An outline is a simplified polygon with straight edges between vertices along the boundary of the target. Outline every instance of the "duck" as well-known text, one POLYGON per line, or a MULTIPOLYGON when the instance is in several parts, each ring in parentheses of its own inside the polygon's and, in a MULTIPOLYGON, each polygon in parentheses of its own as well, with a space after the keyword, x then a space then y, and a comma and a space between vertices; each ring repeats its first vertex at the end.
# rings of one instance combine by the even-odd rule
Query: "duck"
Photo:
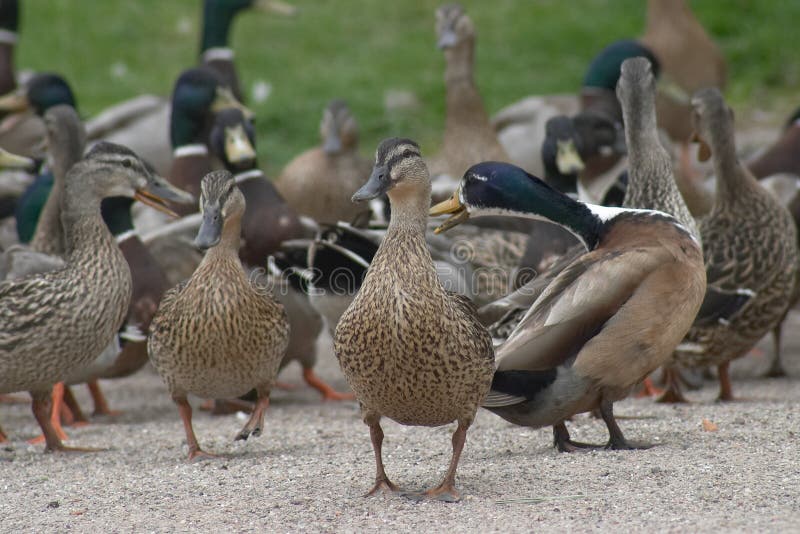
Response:
POLYGON ((445 59, 446 117, 441 152, 436 156, 431 164, 434 176, 441 174, 457 178, 471 165, 479 161, 490 159, 507 161, 509 157, 498 141, 482 99, 474 81, 474 60, 476 31, 473 22, 460 4, 453 3, 440 6, 436 11, 437 47, 443 51, 445 59))
MULTIPOLYGON (((775 197, 760 185, 750 171, 739 161, 736 151, 733 114, 718 88, 709 88, 697 92, 692 96, 694 137, 699 143, 699 159, 712 158, 716 179, 715 205, 709 215, 701 220, 700 227, 706 261, 708 291, 701 310, 692 328, 674 354, 673 362, 688 367, 716 366, 720 385, 718 401, 734 400, 728 369, 731 361, 745 354, 784 317, 795 289, 798 260, 797 230, 790 213, 775 197)), ((676 381, 670 380, 666 394, 670 402, 680 402, 685 400, 676 381)))
POLYGON ((369 175, 372 163, 358 153, 358 126, 356 120, 345 101, 337 99, 328 103, 324 110, 320 126, 321 146, 310 149, 297 156, 286 165, 276 181, 276 187, 289 204, 300 214, 310 217, 319 223, 354 222, 365 209, 349 200, 369 175), (312 195, 307 194, 312 190, 316 193, 312 195))
POLYGON ((322 318, 312 305, 306 292, 294 282, 294 278, 284 279, 281 272, 270 272, 264 268, 269 266, 271 256, 282 252, 285 242, 305 238, 307 232, 316 230, 316 224, 304 222, 294 209, 287 203, 277 189, 258 167, 255 150, 256 138, 252 125, 238 109, 226 109, 217 113, 210 135, 211 154, 221 160, 227 170, 234 174, 234 179, 251 209, 246 210, 241 222, 243 241, 239 250, 240 259, 247 269, 258 269, 264 276, 257 276, 256 281, 266 287, 281 287, 281 291, 276 291, 275 297, 284 307, 289 319, 290 329, 290 340, 278 370, 282 370, 293 360, 301 364, 303 380, 319 392, 325 401, 353 400, 352 394, 338 392, 315 373, 314 368, 317 362, 317 352, 316 341, 323 328, 322 318))
POLYGON ((186 198, 159 177, 152 174, 144 162, 129 149, 109 143, 99 143, 67 173, 62 204, 62 216, 67 254, 64 268, 0 284, 0 393, 29 390, 32 400, 32 409, 45 437, 45 451, 68 451, 81 449, 65 447, 50 423, 52 386, 75 370, 87 365, 110 343, 122 324, 130 302, 131 284, 129 268, 100 215, 101 199, 111 196, 129 196, 165 209, 167 200, 180 201, 186 198))
POLYGON ((695 237, 675 218, 661 211, 597 206, 570 198, 517 166, 500 162, 483 162, 468 170, 452 198, 430 208, 431 216, 450 215, 436 230, 444 231, 471 217, 485 214, 542 218, 565 227, 581 241, 586 252, 574 260, 550 282, 506 340, 496 348, 496 366, 490 391, 481 406, 513 424, 535 428, 552 425, 556 449, 567 453, 592 446, 571 440, 565 420, 578 413, 599 409, 609 433, 608 449, 644 448, 648 445, 627 441, 613 415, 613 403, 625 397, 631 388, 666 361, 687 332, 702 302, 706 284, 702 251, 695 237))
POLYGON ((289 342, 289 322, 282 305, 255 286, 246 274, 238 255, 242 219, 245 212, 245 199, 230 171, 222 170, 209 173, 202 178, 200 203, 203 221, 195 239, 197 247, 206 250, 204 258, 191 278, 168 291, 163 297, 151 324, 148 339, 148 352, 150 360, 164 381, 183 421, 189 450, 189 461, 213 456, 201 449, 192 427, 192 409, 186 397, 190 393, 209 398, 230 398, 240 396, 255 388, 259 397, 250 418, 234 439, 244 440, 261 434, 271 389, 289 342))
POLYGON ((418 496, 452 502, 461 498, 454 481, 469 427, 490 386, 494 367, 494 354, 490 334, 478 321, 475 308, 468 298, 446 291, 439 282, 425 238, 431 194, 430 174, 416 142, 402 138, 390 138, 381 142, 377 148, 374 168, 367 182, 353 196, 353 201, 366 201, 387 193, 391 206, 391 217, 387 233, 370 265, 360 290, 337 324, 334 337, 334 350, 345 377, 361 405, 362 417, 369 429, 376 460, 376 483, 367 495, 400 490, 386 475, 382 458, 383 433, 380 420, 387 417, 401 424, 419 426, 440 426, 456 421, 457 427, 453 435, 453 456, 442 483, 418 496))
POLYGON ((8 0, 0 3, 0 95, 9 93, 16 88, 16 79, 14 63, 14 55, 16 46, 18 39, 19 15, 19 6, 17 0, 8 0))

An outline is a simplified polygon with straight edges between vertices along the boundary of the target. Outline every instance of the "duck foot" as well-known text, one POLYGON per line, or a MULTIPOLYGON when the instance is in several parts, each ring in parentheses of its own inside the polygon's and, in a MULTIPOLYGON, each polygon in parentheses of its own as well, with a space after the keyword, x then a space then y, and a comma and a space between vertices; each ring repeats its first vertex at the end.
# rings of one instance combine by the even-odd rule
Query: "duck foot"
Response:
POLYGON ((387 478, 383 478, 385 479, 376 480, 376 482, 372 489, 363 496, 366 497, 370 497, 376 495, 380 493, 398 493, 401 491, 398 487, 387 478))
POLYGON ((37 391, 31 392, 32 402, 32 410, 36 419, 42 430, 45 443, 45 452, 53 452, 57 453, 68 452, 88 453, 89 452, 101 452, 106 449, 102 449, 81 447, 68 447, 62 444, 62 439, 53 424, 53 420, 59 421, 59 411, 53 409, 52 397, 53 393, 50 391, 37 391))
POLYGON ((608 450, 635 450, 651 448, 654 445, 629 441, 627 440, 616 422, 613 412, 613 403, 603 399, 600 406, 601 414, 609 432, 609 440, 605 448, 608 450))
POLYGON ((111 410, 106 398, 99 385, 98 380, 92 380, 86 383, 93 400, 94 406, 93 416, 108 416, 110 417, 122 415, 123 412, 115 410, 111 410))
POLYGON ((413 501, 433 500, 450 503, 460 502, 461 498, 460 494, 457 490, 454 485, 440 485, 435 488, 422 492, 405 492, 401 495, 413 501))
POLYGON ((655 401, 658 403, 688 403, 681 390, 679 379, 677 375, 677 371, 671 367, 667 368, 663 368, 663 378, 667 388, 661 396, 655 401))
POLYGON ((654 385, 653 381, 649 376, 643 380, 641 389, 635 394, 635 398, 654 397, 663 394, 665 390, 662 390, 654 385))
POLYGON ((219 459, 219 455, 209 453, 198 448, 196 449, 190 449, 188 455, 188 461, 192 463, 209 460, 219 459))
POLYGON ((294 391, 299 389, 300 387, 299 385, 280 381, 276 381, 274 385, 274 389, 279 389, 285 391, 294 391))
MULTIPOLYGON (((61 441, 69 439, 62 427, 62 413, 66 411, 71 421, 72 415, 64 402, 64 392, 66 387, 64 383, 57 383, 52 390, 47 396, 46 408, 49 413, 47 417, 49 421, 49 427, 53 435, 49 442, 47 438, 47 432, 41 421, 39 421, 43 433, 26 441, 33 445, 41 443, 47 443, 47 448, 53 447, 57 447, 56 441, 62 446, 61 441)), ((37 403, 36 399, 31 406, 38 421, 38 416, 36 410, 44 410, 45 401, 41 398, 37 403)), ((39 393, 38 396, 43 395, 39 393)))
POLYGON ((240 432, 236 435, 235 440, 247 440, 249 436, 257 437, 261 434, 264 423, 264 414, 269 405, 269 389, 259 389, 259 397, 257 402, 249 419, 240 432))
POLYGON ((194 433, 192 423, 192 408, 185 396, 177 395, 171 397, 177 406, 184 428, 189 451, 188 454, 188 460, 191 462, 218 457, 201 449, 194 433))
POLYGON ((0 394, 0 403, 5 404, 25 404, 29 402, 29 401, 21 397, 17 397, 12 395, 0 394))
POLYGON ((321 393, 324 401, 344 401, 355 400, 355 395, 352 393, 348 393, 338 392, 316 375, 312 368, 306 368, 302 371, 304 380, 308 385, 321 393))
POLYGON ((563 421, 553 426, 554 442, 554 446, 558 451, 563 453, 582 452, 604 448, 603 445, 597 445, 573 441, 571 439, 567 427, 563 421))

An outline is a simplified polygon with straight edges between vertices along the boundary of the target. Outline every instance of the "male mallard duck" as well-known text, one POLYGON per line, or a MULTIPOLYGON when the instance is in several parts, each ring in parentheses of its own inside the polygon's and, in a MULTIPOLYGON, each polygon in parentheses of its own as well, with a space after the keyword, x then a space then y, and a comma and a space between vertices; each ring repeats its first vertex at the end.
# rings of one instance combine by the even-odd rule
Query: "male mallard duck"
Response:
POLYGON ((474 215, 493 214, 541 218, 559 224, 575 234, 587 249, 549 284, 508 339, 497 350, 497 366, 491 390, 483 406, 514 424, 535 427, 553 425, 555 444, 562 452, 585 446, 571 441, 564 421, 575 414, 599 408, 610 433, 609 448, 620 449, 638 447, 626 441, 613 416, 613 402, 625 397, 630 389, 667 360, 692 323, 704 296, 705 276, 701 249, 694 236, 673 217, 659 211, 601 207, 579 202, 557 192, 541 180, 512 165, 487 161, 468 170, 453 198, 431 208, 431 215, 453 214, 439 229, 447 229, 474 215))
POLYGON ((103 197, 123 195, 134 197, 155 206, 163 206, 162 198, 180 201, 183 197, 157 176, 152 175, 144 163, 128 149, 108 143, 100 143, 68 172, 62 203, 62 217, 67 247, 66 266, 58 270, 0 284, 0 392, 31 391, 33 412, 45 436, 47 450, 66 450, 50 423, 50 395, 53 384, 63 379, 74 370, 90 363, 112 340, 122 323, 129 304, 131 288, 130 273, 123 257, 100 215, 100 203, 103 197))
POLYGON ((148 346, 151 361, 165 382, 183 420, 189 449, 189 460, 210 455, 200 448, 191 425, 191 408, 185 396, 190 393, 209 398, 230 398, 239 396, 255 388, 258 394, 257 404, 248 422, 236 436, 237 440, 259 435, 263 427, 264 413, 269 403, 269 395, 289 340, 289 326, 283 307, 249 280, 238 257, 242 217, 245 212, 245 199, 229 171, 214 171, 202 179, 200 203, 203 221, 195 241, 197 247, 208 250, 202 262, 190 279, 167 291, 151 324, 148 346))
POLYGON ((436 10, 436 20, 437 45, 444 53, 446 64, 444 77, 446 89, 446 108, 445 129, 441 152, 437 158, 435 173, 443 173, 453 177, 461 176, 470 165, 487 159, 508 160, 508 156, 498 141, 473 78, 475 39, 475 28, 470 18, 459 4, 446 4, 436 10))
POLYGON ((371 163, 358 153, 358 129, 356 121, 345 102, 341 100, 333 100, 325 108, 320 126, 322 145, 303 152, 286 165, 276 183, 278 189, 290 205, 299 213, 322 223, 351 222, 363 212, 364 208, 351 202, 351 197, 368 176, 371 169, 371 163))
POLYGON ((383 141, 377 149, 375 166, 368 181, 353 197, 354 202, 368 200, 387 193, 392 206, 389 228, 369 268, 360 290, 337 324, 334 339, 335 352, 345 376, 361 405, 364 422, 368 425, 376 460, 376 482, 369 495, 383 490, 398 491, 385 473, 381 452, 383 437, 380 420, 383 415, 405 425, 438 426, 457 421, 458 426, 453 436, 453 454, 449 469, 440 485, 426 492, 425 496, 451 501, 459 498, 455 485, 455 474, 468 429, 490 385, 494 360, 491 338, 476 316, 474 308, 468 298, 444 290, 438 278, 425 239, 428 209, 431 193, 430 176, 416 143, 407 139, 392 138, 383 141))
MULTIPOLYGON (((739 161, 736 154, 733 116, 718 89, 703 89, 692 97, 694 133, 700 144, 700 159, 712 157, 717 180, 714 206, 710 214, 700 222, 709 287, 700 315, 673 357, 676 362, 687 367, 717 365, 720 384, 719 400, 733 400, 728 370, 730 361, 745 354, 781 320, 790 302, 795 284, 798 256, 796 228, 790 214, 773 195, 760 186, 753 176, 739 161)), ((667 393, 669 400, 683 400, 677 383, 673 380, 667 393)))

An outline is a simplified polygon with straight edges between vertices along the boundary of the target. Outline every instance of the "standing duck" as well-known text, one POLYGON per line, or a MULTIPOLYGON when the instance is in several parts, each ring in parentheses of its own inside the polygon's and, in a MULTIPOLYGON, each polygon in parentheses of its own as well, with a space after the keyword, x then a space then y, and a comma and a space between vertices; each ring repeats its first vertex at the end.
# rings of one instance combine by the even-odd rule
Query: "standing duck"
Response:
POLYGON ((320 223, 352 222, 365 211, 363 207, 353 203, 351 197, 369 175, 371 168, 370 162, 358 153, 358 126, 347 104, 341 100, 334 100, 325 108, 320 126, 322 146, 305 151, 286 165, 276 183, 278 189, 290 205, 302 215, 308 216, 320 223))
POLYGON ((122 254, 101 218, 100 204, 103 197, 123 195, 134 197, 154 206, 164 207, 164 199, 180 201, 184 198, 158 177, 153 175, 139 158, 126 148, 108 143, 100 143, 68 172, 63 196, 62 215, 67 255, 65 268, 0 284, 0 393, 28 390, 31 394, 33 412, 44 433, 47 451, 73 450, 63 445, 50 424, 50 395, 52 386, 75 370, 90 363, 112 341, 124 319, 129 304, 131 289, 130 272, 122 254))
MULTIPOLYGON (((791 300, 795 284, 798 261, 798 248, 795 224, 790 214, 771 193, 761 187, 751 173, 740 163, 736 154, 733 114, 718 89, 705 89, 696 93, 692 99, 695 138, 699 140, 701 159, 712 158, 716 177, 716 193, 712 212, 700 222, 708 281, 708 291, 701 310, 694 325, 675 354, 675 362, 690 367, 717 365, 720 384, 719 401, 731 401, 733 397, 728 370, 730 361, 745 354, 782 319, 791 300)), ((684 401, 677 383, 673 379, 666 394, 669 400, 684 401)))
POLYGON ((487 161, 468 170, 453 198, 431 208, 431 215, 452 214, 437 230, 450 228, 473 215, 498 214, 545 219, 569 229, 584 245, 588 252, 575 259, 548 285, 507 340, 497 348, 497 365, 490 392, 483 406, 512 423, 529 427, 553 426, 555 446, 562 452, 588 446, 571 440, 564 422, 572 415, 599 408, 610 434, 608 448, 623 449, 643 447, 626 441, 613 416, 613 402, 624 398, 632 387, 665 362, 686 333, 701 304, 706 283, 701 248, 690 232, 671 216, 659 211, 604 207, 581 203, 557 192, 541 180, 512 165, 487 161))
POLYGON ((508 156, 498 141, 483 102, 474 81, 474 55, 476 34, 473 22, 460 5, 454 3, 440 6, 436 12, 437 45, 444 53, 446 65, 444 78, 446 89, 446 108, 445 129, 441 152, 436 159, 434 174, 442 173, 454 177, 461 176, 468 167, 477 162, 487 160, 508 160, 508 156))
POLYGON ((260 435, 271 389, 288 343, 289 326, 283 307, 249 280, 238 257, 242 217, 245 211, 245 200, 229 171, 214 171, 202 179, 200 204, 203 220, 195 241, 198 247, 208 251, 191 279, 166 292, 151 325, 148 346, 151 361, 166 384, 183 422, 189 449, 189 460, 212 456, 201 449, 193 431, 191 420, 192 410, 186 398, 189 393, 209 398, 230 398, 240 396, 255 388, 259 398, 250 419, 236 436, 237 441, 260 435))
POLYGON ((387 192, 392 208, 388 231, 371 264, 359 292, 339 321, 334 336, 335 352, 345 376, 361 405, 364 422, 368 425, 376 460, 376 482, 369 494, 398 490, 385 473, 381 453, 383 438, 380 420, 384 415, 404 425, 441 426, 457 420, 458 426, 453 436, 453 456, 445 477, 438 486, 426 492, 425 496, 450 502, 460 499, 455 484, 456 471, 468 430, 491 382, 494 358, 490 335, 478 320, 472 303, 465 297, 445 291, 438 279, 425 237, 431 192, 430 177, 417 144, 409 139, 390 138, 382 142, 377 149, 375 165, 368 181, 353 197, 354 201, 370 200, 387 192))

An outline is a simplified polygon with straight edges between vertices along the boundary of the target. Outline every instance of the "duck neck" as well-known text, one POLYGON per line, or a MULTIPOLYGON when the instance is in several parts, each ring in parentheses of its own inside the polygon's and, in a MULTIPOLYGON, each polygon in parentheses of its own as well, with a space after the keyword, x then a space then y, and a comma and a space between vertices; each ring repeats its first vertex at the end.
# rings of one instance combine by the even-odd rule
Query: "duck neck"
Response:
POLYGON ((693 17, 686 3, 682 0, 649 0, 648 2, 646 22, 647 30, 654 28, 662 28, 666 26, 672 27, 685 25, 687 21, 691 21, 693 17))
POLYGON ((105 178, 104 171, 100 170, 83 169, 78 165, 68 173, 64 185, 61 217, 64 233, 66 253, 73 262, 80 256, 100 256, 104 247, 116 247, 114 240, 103 220, 100 211, 101 198, 93 189, 94 184, 98 183, 105 178))
POLYGON ((63 226, 61 220, 61 209, 64 192, 64 177, 53 172, 53 185, 40 214, 33 237, 30 244, 33 250, 54 255, 63 255, 65 251, 63 226))
POLYGON ((742 190, 758 184, 755 180, 744 168, 740 162, 736 153, 735 137, 730 127, 713 128, 709 142, 713 160, 713 165, 716 177, 716 203, 731 203, 740 198, 742 190))
POLYGON ((483 106, 482 101, 475 85, 473 77, 474 51, 474 39, 468 39, 452 48, 445 50, 446 65, 444 78, 446 89, 446 115, 448 122, 455 118, 462 116, 469 116, 472 109, 483 106))
POLYGON ((14 53, 16 38, 16 34, 0 28, 0 94, 7 94, 14 90, 16 86, 14 60, 14 53))
POLYGON ((238 262, 238 253, 240 246, 241 226, 242 214, 229 216, 224 222, 223 227, 219 243, 212 248, 206 253, 206 257, 210 259, 217 258, 235 258, 238 262))
POLYGON ((423 238, 426 231, 431 194, 431 189, 429 181, 426 186, 401 186, 392 190, 388 194, 391 205, 391 214, 388 231, 391 235, 399 232, 417 234, 423 238))
POLYGON ((208 1, 204 1, 203 24, 201 43, 201 54, 204 59, 207 52, 213 50, 219 51, 226 50, 230 52, 231 58, 233 53, 229 45, 229 36, 230 30, 236 11, 229 9, 222 2, 208 1))
MULTIPOLYGON (((179 146, 173 152, 173 160, 169 174, 169 180, 173 185, 190 193, 197 198, 199 198, 201 178, 211 171, 211 162, 206 145, 199 143, 179 146)), ((175 205, 175 211, 182 216, 197 211, 197 205, 175 205)))

